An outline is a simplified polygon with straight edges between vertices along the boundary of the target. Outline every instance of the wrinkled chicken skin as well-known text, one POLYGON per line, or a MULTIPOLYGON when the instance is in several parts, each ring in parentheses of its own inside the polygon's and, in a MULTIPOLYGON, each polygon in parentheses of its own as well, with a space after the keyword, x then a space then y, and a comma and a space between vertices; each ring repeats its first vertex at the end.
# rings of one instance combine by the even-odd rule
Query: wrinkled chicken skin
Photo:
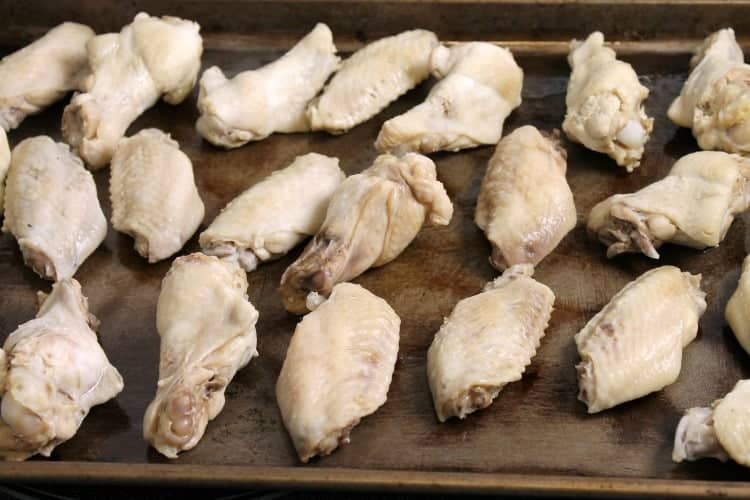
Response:
POLYGON ((576 226, 576 210, 572 193, 566 179, 566 156, 556 137, 549 138, 544 136, 533 126, 523 126, 501 140, 489 162, 481 187, 476 207, 475 222, 485 233, 494 247, 489 262, 499 270, 521 263, 537 264, 557 246, 564 236, 576 226))
POLYGON ((437 418, 442 422, 453 416, 463 419, 470 413, 488 407, 506 384, 519 380, 535 354, 550 318, 555 297, 549 288, 531 278, 533 266, 523 263, 506 270, 504 274, 486 285, 482 293, 462 300, 457 304, 436 335, 427 353, 427 372, 437 418))
POLYGON ((699 407, 688 409, 677 426, 672 459, 676 462, 691 461, 710 457, 725 461, 729 458, 746 467, 750 467, 750 380, 740 380, 730 392, 722 399, 715 401, 711 407, 699 407))
POLYGON ((281 257, 306 238, 315 234, 321 227, 332 195, 346 176, 339 167, 338 159, 314 153, 297 157, 288 167, 277 172, 251 187, 230 202, 200 236, 200 244, 204 252, 239 264, 248 272, 253 271, 259 263, 281 257))
POLYGON ((616 59, 616 54, 611 48, 605 47, 603 34, 595 31, 583 42, 573 41, 568 59, 572 70, 566 97, 567 112, 563 124, 563 129, 569 139, 582 144, 591 150, 607 154, 629 172, 638 167, 653 126, 653 120, 645 114, 643 103, 649 94, 649 90, 639 83, 638 77, 630 64, 616 59))
POLYGON ((379 155, 371 167, 346 179, 333 194, 323 225, 298 258, 283 274, 279 290, 286 309, 295 314, 307 313, 306 297, 311 290, 327 296, 335 284, 353 279, 371 267, 378 267, 395 259, 412 241, 426 220, 437 225, 447 225, 452 217, 453 207, 441 182, 437 179, 435 165, 429 158, 415 153, 408 153, 402 157, 379 155))
POLYGON ((364 47, 345 60, 323 91, 322 95, 310 102, 307 109, 307 116, 312 130, 325 130, 333 134, 340 134, 370 119, 399 97, 430 76, 430 53, 439 43, 434 33, 424 30, 412 30, 378 40, 364 47))
POLYGON ((87 74, 88 66, 86 44, 95 35, 92 29, 82 24, 67 22, 57 26, 29 45, 3 58, 0 62, 0 127, 7 131, 15 128, 28 116, 40 112, 72 90, 78 90, 87 74))
POLYGON ((82 93, 75 95, 63 112, 62 131, 65 139, 92 169, 102 168, 110 162, 118 141, 123 137, 130 124, 161 97, 170 104, 179 104, 188 96, 194 86, 201 63, 202 45, 198 24, 173 17, 153 17, 140 12, 131 24, 126 26, 118 33, 109 33, 94 37, 87 43, 88 57, 91 73, 86 79, 82 93))
POLYGON ((23 460, 37 454, 49 457, 55 447, 73 437, 91 408, 115 397, 123 388, 123 380, 115 367, 111 365, 100 345, 93 329, 99 322, 88 311, 87 299, 82 295, 80 284, 71 278, 55 283, 51 293, 44 301, 35 319, 23 324, 7 338, 0 355, 3 375, 0 379, 0 391, 2 395, 0 429, 0 457, 6 460, 23 460))
POLYGON ((743 52, 737 43, 732 29, 722 29, 707 37, 699 47, 690 62, 691 72, 680 93, 668 109, 668 117, 679 126, 690 128, 700 147, 707 150, 716 149, 734 153, 750 153, 750 65, 744 63, 743 52))
POLYGON ((249 142, 263 139, 275 132, 287 133, 309 131, 310 127, 305 111, 308 103, 319 93, 329 76, 337 69, 340 59, 337 55, 331 31, 325 24, 320 23, 281 58, 256 70, 242 72, 229 80, 216 65, 203 72, 200 82, 200 91, 197 105, 201 115, 195 125, 201 136, 213 144, 227 148, 237 148, 249 142))
POLYGON ((683 272, 673 266, 663 266, 647 272, 628 284, 576 334, 575 339, 581 361, 576 367, 579 385, 579 399, 587 405, 589 413, 596 413, 660 390, 676 381, 680 373, 683 349, 696 337, 700 317, 706 309, 705 294, 700 288, 701 276, 683 272))
POLYGON ((747 180, 750 175, 750 161, 739 156, 721 152, 697 152, 685 156, 676 162, 666 177, 631 194, 616 194, 594 206, 588 218, 588 233, 608 247, 607 256, 611 258, 625 252, 641 252, 654 259, 660 258, 657 250, 663 243, 667 242, 699 249, 717 246, 723 240, 736 214, 746 211, 750 203, 750 187, 747 180))
POLYGON ((330 454, 342 443, 348 443, 351 430, 366 416, 371 414, 385 403, 398 353, 400 318, 385 301, 358 285, 342 283, 335 286, 329 298, 302 319, 295 329, 276 386, 276 395, 284 424, 288 431, 301 461, 305 462, 317 455, 324 456, 330 454))
POLYGON ((104 240, 107 230, 107 222, 99 203, 94 179, 78 157, 71 153, 67 145, 55 142, 46 135, 25 139, 14 148, 7 178, 4 207, 5 216, 2 231, 13 234, 19 244, 25 263, 43 278, 58 281, 72 277, 83 262, 104 240))
POLYGON ((725 314, 726 319, 738 341, 745 351, 750 354, 750 256, 747 256, 743 262, 741 275, 736 289, 726 306, 725 314))
POLYGON ((400 151, 415 151, 426 153, 444 150, 454 151, 486 144, 497 144, 501 137, 504 122, 510 112, 521 104, 521 92, 523 80, 523 71, 516 63, 510 51, 490 43, 474 42, 458 44, 452 47, 438 46, 432 52, 430 66, 432 74, 441 79, 432 89, 424 102, 405 113, 384 122, 374 146, 381 152, 400 151))
POLYGON ((2 216, 4 212, 4 203, 5 181, 11 162, 11 153, 5 131, 0 126, 0 216, 2 216))
POLYGON ((224 391, 236 373, 257 355, 255 326, 259 314, 247 298, 247 275, 235 264, 221 261, 215 257, 195 253, 176 259, 163 281, 157 305, 157 329, 161 338, 159 376, 155 398, 148 407, 144 416, 143 427, 144 439, 166 457, 176 458, 178 453, 195 447, 203 436, 208 422, 220 413, 225 403, 224 391))
POLYGON ((162 131, 155 129, 146 129, 133 136, 122 140, 118 143, 111 166, 110 195, 112 207, 112 224, 115 229, 130 235, 135 239, 135 250, 151 263, 165 259, 178 252, 198 228, 204 217, 204 205, 196 188, 191 160, 179 149, 179 144, 162 131))

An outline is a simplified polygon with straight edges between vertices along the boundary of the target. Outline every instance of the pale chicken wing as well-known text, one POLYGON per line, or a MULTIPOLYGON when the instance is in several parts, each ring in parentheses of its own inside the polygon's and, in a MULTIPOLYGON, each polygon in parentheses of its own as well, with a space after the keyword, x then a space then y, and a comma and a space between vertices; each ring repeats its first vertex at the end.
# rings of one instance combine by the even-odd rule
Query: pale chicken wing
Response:
POLYGON ((673 266, 662 266, 645 273, 618 292, 602 310, 597 313, 574 338, 582 361, 576 367, 579 385, 579 399, 587 405, 589 413, 595 413, 660 390, 676 381, 680 373, 683 349, 696 337, 700 317, 706 309, 705 294, 700 288, 701 276, 683 272, 673 266))
POLYGON ((11 153, 5 130, 0 127, 0 216, 2 216, 4 212, 4 203, 5 181, 11 162, 11 153))
POLYGON ((112 224, 115 229, 130 235, 135 239, 135 250, 151 263, 165 259, 178 252, 198 228, 204 217, 204 205, 196 188, 191 160, 179 148, 179 144, 159 129, 146 129, 119 142, 111 164, 110 196, 112 207, 112 224))
POLYGON ((692 461, 710 457, 725 461, 729 458, 746 467, 750 467, 750 380, 740 380, 724 398, 715 401, 711 407, 699 407, 688 409, 679 423, 676 431, 672 458, 675 462, 692 461))
POLYGON ((0 127, 7 131, 16 128, 27 116, 38 113, 71 91, 80 89, 88 72, 88 63, 86 43, 96 35, 90 27, 76 23, 66 22, 57 26, 29 45, 3 58, 0 62, 0 127))
POLYGON ((366 416, 374 412, 385 403, 398 353, 400 318, 385 301, 358 285, 343 282, 335 286, 329 298, 302 319, 295 329, 276 386, 276 395, 282 418, 300 458, 304 462, 317 455, 324 456, 330 454, 342 443, 348 443, 351 430, 366 416))
POLYGON ((201 114, 196 123, 197 130, 204 138, 215 145, 227 148, 236 148, 249 142, 263 139, 275 132, 286 133, 308 131, 310 127, 305 111, 308 103, 319 93, 329 76, 337 69, 339 62, 331 31, 325 24, 319 23, 314 29, 278 60, 260 68, 242 72, 229 80, 216 65, 205 71, 200 79, 200 91, 197 105, 201 114))
POLYGON ((195 83, 200 66, 203 47, 198 23, 167 16, 160 18, 141 13, 118 33, 103 34, 93 38, 87 43, 88 57, 91 73, 87 78, 82 93, 75 95, 63 112, 62 131, 65 139, 92 169, 101 168, 110 162, 117 144, 133 121, 162 97, 170 104, 179 104, 188 96, 195 83))
POLYGON ((93 176, 85 168, 82 161, 70 151, 67 145, 55 142, 47 136, 37 136, 23 141, 14 148, 7 178, 4 206, 5 217, 2 231, 14 235, 22 252, 25 263, 43 278, 58 281, 71 277, 86 259, 104 240, 107 230, 107 222, 100 206, 93 176))
POLYGON ((224 391, 236 373, 257 355, 255 326, 259 314, 247 298, 247 276, 236 264, 224 262, 214 257, 196 253, 176 259, 163 281, 157 305, 156 317, 157 329, 161 339, 159 373, 156 395, 146 410, 143 422, 143 436, 157 451, 170 458, 176 458, 178 453, 195 447, 203 436, 208 422, 220 413, 225 403, 224 391))
POLYGON ((610 258, 625 252, 641 252, 654 259, 660 258, 657 250, 663 243, 667 242, 699 249, 716 246, 722 241, 737 214, 746 211, 750 205, 750 161, 740 156, 721 152, 706 151, 693 153, 683 157, 676 162, 666 177, 631 194, 616 194, 594 206, 589 215, 587 228, 590 234, 608 247, 606 255, 610 258))
POLYGON ((649 90, 639 82, 638 77, 630 64, 617 59, 614 50, 604 46, 604 38, 601 32, 594 32, 583 42, 573 42, 568 60, 572 70, 566 97, 567 112, 563 124, 563 129, 569 139, 582 144, 592 150, 606 154, 629 172, 638 167, 653 126, 653 119, 645 114, 643 103, 649 94, 649 90))
POLYGON ((462 300, 457 304, 436 335, 427 353, 427 374, 437 417, 442 422, 453 416, 463 419, 470 413, 488 407, 506 384, 519 380, 535 354, 550 318, 555 297, 550 288, 532 279, 533 265, 522 264, 508 268, 502 276, 487 284, 482 293, 462 300))
POLYGON ((750 154, 750 65, 745 64, 742 50, 736 41, 734 31, 730 28, 720 30, 707 37, 697 49, 690 62, 691 72, 679 95, 672 103, 668 110, 668 117, 679 126, 691 128, 694 136, 702 149, 716 149, 734 153, 750 154))
POLYGON ((205 253, 238 263, 248 272, 253 271, 259 263, 274 259, 284 255, 304 239, 315 234, 321 227, 332 195, 346 176, 339 167, 338 159, 314 153, 298 157, 287 167, 273 174, 245 191, 230 202, 200 236, 200 245, 205 253))
POLYGON ((493 246, 490 262, 495 268, 502 270, 512 265, 524 263, 536 265, 557 246, 564 236, 576 226, 576 210, 572 193, 565 176, 567 166, 565 154, 556 137, 544 137, 534 126, 523 126, 501 140, 489 162, 479 193, 475 215, 475 222, 486 234, 493 246))
POLYGON ((750 256, 746 256, 743 262, 741 275, 736 289, 727 304, 725 311, 725 317, 739 343, 746 352, 750 353, 750 256))
POLYGON ((49 457, 55 447, 73 437, 92 407, 107 402, 121 392, 123 385, 122 377, 106 356, 93 329, 99 322, 89 313, 87 300, 82 294, 80 284, 71 278, 53 284, 52 292, 45 298, 36 318, 21 325, 7 339, 0 353, 0 393, 2 397, 0 427, 0 458, 7 460, 23 460, 36 454, 49 457))
POLYGON ((308 105, 307 114, 312 130, 324 130, 336 134, 344 133, 355 126, 368 120, 377 114, 389 104, 427 78, 430 73, 430 53, 439 43, 434 33, 424 30, 411 30, 375 41, 356 52, 342 63, 340 68, 319 96, 308 105))
POLYGON ((286 309, 297 314, 304 314, 308 309, 305 302, 309 292, 314 291, 327 296, 335 284, 352 279, 370 268, 383 265, 393 260, 410 244, 426 220, 438 225, 448 225, 453 212, 453 207, 441 182, 437 180, 435 164, 427 157, 414 153, 409 153, 401 157, 380 155, 371 167, 346 179, 334 193, 321 228, 299 257, 283 274, 279 290, 286 309))
POLYGON ((510 51, 490 43, 480 42, 458 44, 450 48, 439 46, 433 50, 430 63, 432 74, 442 79, 432 88, 424 102, 403 114, 384 122, 374 146, 380 151, 415 151, 426 153, 443 150, 454 151, 486 144, 496 144, 501 138, 504 122, 510 112, 521 104, 521 92, 523 80, 523 71, 516 63, 510 51))

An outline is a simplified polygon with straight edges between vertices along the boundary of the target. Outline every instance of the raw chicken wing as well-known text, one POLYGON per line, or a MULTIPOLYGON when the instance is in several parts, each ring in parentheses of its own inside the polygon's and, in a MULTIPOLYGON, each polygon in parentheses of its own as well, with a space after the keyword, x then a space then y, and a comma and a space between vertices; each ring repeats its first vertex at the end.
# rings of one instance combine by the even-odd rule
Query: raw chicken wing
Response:
POLYGON ((677 426, 672 458, 675 462, 690 461, 710 457, 725 461, 729 458, 742 465, 750 467, 750 380, 740 380, 730 392, 722 399, 715 401, 711 407, 699 407, 688 409, 677 426))
POLYGON ((630 64, 616 59, 616 54, 611 48, 605 47, 603 34, 595 31, 583 42, 573 41, 568 59, 572 71, 566 98, 567 112, 562 126, 568 138, 583 145, 592 150, 607 154, 629 172, 638 167, 654 121, 645 114, 643 103, 649 94, 649 90, 639 82, 638 77, 630 64))
POLYGON ((536 265, 557 246, 564 236, 576 226, 576 210, 572 193, 566 179, 566 156, 556 137, 544 137, 534 126, 523 126, 501 140, 489 162, 481 187, 476 207, 475 222, 486 234, 494 247, 490 261, 499 271, 516 264, 527 263, 536 265))
POLYGON ((43 278, 58 281, 71 277, 86 259, 104 240, 107 230, 107 222, 100 206, 93 177, 84 167, 83 162, 70 151, 67 145, 55 142, 47 136, 37 136, 23 141, 14 148, 7 178, 4 206, 5 217, 2 231, 12 233, 18 242, 26 264, 43 278))
POLYGON ((3 58, 0 62, 0 127, 7 131, 16 128, 27 116, 38 113, 71 91, 79 90, 88 72, 88 64, 86 44, 95 34, 91 28, 82 24, 67 22, 57 26, 26 47, 3 58))
POLYGON ((135 248, 139 254, 153 263, 171 256, 180 250, 188 239, 195 233, 204 216, 204 205, 196 188, 191 160, 179 149, 178 143, 158 129, 146 129, 133 136, 119 141, 111 166, 110 194, 112 207, 112 224, 115 229, 130 235, 135 239, 135 248))
POLYGON ((11 162, 11 154, 5 130, 0 127, 0 216, 2 216, 4 212, 4 203, 5 181, 11 162))
POLYGON ((424 30, 412 30, 376 41, 359 50, 341 64, 341 67, 325 88, 322 95, 315 99, 308 105, 307 114, 312 130, 324 130, 336 134, 344 133, 355 126, 368 120, 377 114, 389 104, 427 78, 430 72, 430 53, 439 43, 434 33, 424 30))
POLYGON ((316 233, 321 228, 332 194, 346 177, 339 167, 338 159, 314 153, 298 157, 287 167, 273 174, 245 191, 228 204, 205 231, 200 236, 200 244, 204 252, 239 264, 248 272, 253 271, 259 263, 280 257, 306 238, 316 233))
POLYGON ((347 178, 334 193, 321 228, 296 261, 286 270, 281 279, 280 294, 287 310, 298 315, 307 312, 306 299, 309 292, 314 291, 327 296, 336 283, 350 280, 372 267, 381 266, 393 260, 411 243, 426 219, 437 225, 448 225, 453 212, 453 207, 441 182, 437 180, 435 165, 429 158, 415 153, 409 153, 401 157, 382 155, 377 157, 373 165, 361 173, 347 178))
POLYGON ((725 316, 727 321, 739 342, 746 352, 750 353, 750 255, 743 260, 742 271, 736 290, 728 302, 725 311, 725 316))
POLYGON ((439 420, 443 422, 453 416, 462 419, 474 411, 488 407, 506 384, 520 380, 525 369, 535 354, 550 318, 555 297, 549 288, 531 278, 534 266, 522 264, 510 268, 492 282, 488 283, 482 293, 460 301, 435 336, 427 355, 427 372, 435 409, 439 420))
POLYGON ((700 288, 701 276, 688 274, 673 266, 663 266, 647 272, 628 284, 576 334, 575 340, 581 360, 577 366, 579 389, 578 398, 587 405, 589 413, 595 413, 660 390, 676 381, 680 373, 683 349, 696 337, 700 317, 706 309, 705 294, 700 288))
POLYGON ((510 51, 490 43, 474 42, 458 44, 452 47, 438 46, 433 50, 431 58, 431 72, 441 80, 431 89, 426 101, 401 115, 384 122, 374 146, 380 151, 416 151, 427 153, 443 150, 455 151, 485 144, 496 144, 501 138, 504 121, 511 111, 520 105, 523 71, 516 63, 510 51))
POLYGON ((366 416, 374 412, 385 403, 398 353, 400 318, 385 301, 358 285, 343 282, 335 286, 329 298, 299 323, 291 340, 276 386, 276 395, 283 421, 290 435, 301 461, 306 462, 315 455, 327 456, 342 443, 348 443, 351 430, 366 416))
POLYGON ((201 78, 198 108, 201 114, 196 123, 197 131, 210 143, 228 148, 236 148, 250 141, 261 140, 275 132, 300 132, 309 130, 310 126, 305 113, 307 104, 319 93, 328 78, 337 68, 340 60, 337 56, 330 29, 324 24, 320 23, 281 58, 256 70, 245 71, 230 79, 215 65, 204 72, 201 78))
POLYGON ((224 391, 236 373, 257 355, 255 326, 259 314, 247 298, 247 276, 236 264, 221 261, 215 257, 195 253, 176 259, 163 281, 156 312, 157 329, 161 338, 159 378, 155 397, 146 410, 143 423, 144 438, 161 453, 170 458, 176 458, 178 453, 195 447, 204 434, 208 421, 214 419, 223 409, 225 402, 224 391))
POLYGON ((750 205, 750 161, 739 156, 721 152, 697 152, 685 156, 676 162, 666 177, 631 194, 616 194, 596 205, 588 217, 588 232, 608 247, 607 254, 610 258, 625 252, 641 252, 654 259, 659 259, 658 249, 665 241, 698 249, 716 246, 721 242, 737 214, 745 211, 750 205))
POLYGON ((0 353, 0 393, 2 397, 0 427, 0 457, 7 460, 23 460, 36 454, 49 457, 55 447, 73 437, 91 408, 115 397, 123 388, 123 380, 115 367, 111 365, 98 341, 94 329, 99 323, 89 312, 87 300, 82 294, 80 284, 73 279, 65 279, 53 285, 52 293, 45 298, 36 318, 23 324, 8 337, 0 353))
POLYGON ((109 164, 119 140, 133 121, 162 97, 170 104, 179 104, 189 95, 195 83, 201 62, 202 44, 198 24, 173 17, 153 17, 140 12, 131 24, 124 27, 120 33, 103 34, 91 39, 87 44, 88 56, 91 73, 86 80, 83 93, 75 95, 63 112, 62 131, 65 139, 93 170, 109 164))
POLYGON ((722 29, 712 34, 699 46, 690 62, 691 72, 680 93, 668 109, 668 116, 677 125, 691 129, 701 149, 716 149, 734 153, 750 154, 750 65, 745 64, 742 50, 737 43, 732 29, 722 29))

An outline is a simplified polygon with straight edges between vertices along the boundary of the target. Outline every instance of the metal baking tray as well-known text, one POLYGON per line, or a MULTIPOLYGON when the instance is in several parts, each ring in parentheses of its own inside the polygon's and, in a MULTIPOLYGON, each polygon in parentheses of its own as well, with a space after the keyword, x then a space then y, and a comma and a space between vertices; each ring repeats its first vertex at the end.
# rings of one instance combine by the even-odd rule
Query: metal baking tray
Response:
MULTIPOLYGON (((750 35, 750 3, 703 1, 480 1, 190 0, 132 1, 71 0, 0 2, 0 44, 9 52, 61 21, 72 20, 90 24, 98 33, 117 30, 141 10, 199 21, 205 42, 204 67, 217 64, 230 74, 272 61, 319 20, 330 24, 340 50, 349 51, 367 41, 414 27, 432 29, 444 40, 492 40, 510 46, 525 72, 523 103, 506 121, 506 132, 529 123, 547 131, 561 126, 569 70, 565 57, 569 40, 599 28, 635 68, 651 91, 646 111, 657 120, 642 166, 629 176, 606 157, 565 141, 569 177, 578 210, 578 226, 538 267, 535 277, 552 288, 558 298, 546 337, 522 381, 507 386, 492 406, 462 421, 437 424, 425 375, 425 353, 434 333, 458 300, 475 293, 496 274, 487 261, 491 248, 473 221, 474 204, 492 147, 432 156, 456 210, 448 228, 425 228, 399 258, 354 280, 388 301, 402 318, 400 352, 387 403, 353 430, 352 441, 330 456, 301 467, 281 422, 273 390, 297 318, 285 313, 276 291, 281 274, 301 249, 248 275, 250 299, 260 312, 258 331, 260 356, 243 369, 228 388, 226 406, 195 449, 170 462, 148 447, 141 437, 142 415, 155 390, 159 341, 155 328, 155 307, 161 281, 171 262, 149 265, 135 253, 131 239, 110 229, 106 242, 88 259, 76 275, 101 323, 99 337, 108 355, 124 376, 126 388, 115 400, 93 409, 75 437, 55 450, 51 459, 34 459, 21 463, 0 463, 0 481, 80 481, 400 490, 687 497, 750 496, 750 472, 734 464, 708 460, 677 465, 670 460, 674 428, 685 407, 707 404, 730 389, 738 379, 750 376, 750 361, 727 327, 722 313, 748 249, 748 217, 739 217, 720 247, 704 252, 665 246, 660 263, 635 254, 607 261, 604 247, 586 236, 583 222, 593 204, 614 193, 633 191, 663 176, 678 157, 698 149, 688 129, 678 129, 664 115, 687 75, 690 51, 709 31, 733 25, 740 37, 750 35), (629 280, 664 262, 702 275, 709 306, 701 321, 699 336, 686 350, 680 380, 663 391, 591 417, 577 400, 575 333, 629 280)), ((323 133, 280 135, 227 152, 201 141, 194 128, 196 93, 176 108, 160 102, 130 127, 130 133, 152 125, 171 133, 193 161, 198 186, 207 208, 204 228, 231 197, 309 150, 339 157, 348 175, 368 167, 376 155, 372 143, 383 121, 422 101, 433 82, 429 80, 396 102, 377 117, 337 138, 323 133)), ((51 288, 25 267, 13 238, 0 235, 0 331, 4 337, 37 312, 35 292, 51 288)), ((62 102, 9 133, 11 144, 40 133, 59 139, 62 102)), ((100 199, 109 216, 108 169, 95 173, 100 199)), ((198 250, 194 237, 181 253, 198 250)))

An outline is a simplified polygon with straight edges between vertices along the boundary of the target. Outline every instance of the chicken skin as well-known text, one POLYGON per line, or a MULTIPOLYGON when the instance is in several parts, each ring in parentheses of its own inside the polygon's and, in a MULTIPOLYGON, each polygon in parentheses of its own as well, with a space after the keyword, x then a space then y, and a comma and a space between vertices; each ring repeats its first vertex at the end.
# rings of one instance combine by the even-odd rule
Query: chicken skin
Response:
POLYGON ((198 108, 201 114, 196 123, 196 127, 201 136, 213 144, 227 148, 237 148, 249 142, 263 139, 275 132, 287 133, 309 131, 310 127, 305 111, 308 103, 319 93, 329 76, 337 69, 340 60, 336 53, 331 31, 325 24, 320 23, 281 58, 261 68, 242 72, 229 80, 217 66, 209 68, 201 76, 198 108))
POLYGON ((643 103, 649 94, 649 90, 639 82, 638 77, 630 64, 617 59, 614 50, 604 46, 604 38, 601 32, 594 32, 583 42, 573 41, 568 59, 572 72, 568 86, 566 100, 567 112, 562 127, 569 139, 582 144, 591 150, 607 154, 629 172, 638 167, 653 126, 653 119, 645 114, 643 103))
POLYGON ((2 231, 13 234, 19 244, 25 263, 43 278, 58 281, 72 277, 80 266, 104 240, 107 232, 107 222, 100 206, 93 177, 85 168, 82 161, 70 151, 67 145, 55 142, 47 136, 37 136, 23 141, 14 148, 7 178, 4 205, 5 216, 2 231))
POLYGON ((80 284, 73 279, 65 279, 54 284, 52 291, 44 300, 36 318, 21 325, 9 335, 0 353, 0 393, 2 397, 0 427, 0 457, 6 460, 23 460, 37 454, 49 457, 55 447, 73 437, 92 407, 109 401, 123 390, 123 379, 117 370, 109 361, 98 341, 94 330, 99 322, 89 313, 87 299, 82 294, 80 284))
POLYGON ((301 461, 305 462, 317 455, 324 456, 330 454, 342 443, 348 443, 351 430, 366 416, 371 414, 385 403, 398 353, 400 319, 385 301, 358 285, 342 283, 335 286, 328 299, 319 304, 317 308, 303 318, 296 328, 288 349, 276 386, 276 395, 284 424, 288 431, 301 461))
POLYGON ((628 284, 576 334, 575 341, 582 361, 576 367, 579 385, 579 399, 587 405, 589 413, 596 413, 660 390, 676 381, 680 373, 683 349, 696 337, 699 320, 706 308, 705 294, 700 288, 701 276, 683 272, 673 266, 663 266, 647 272, 628 284))
POLYGON ((257 355, 255 326, 259 314, 247 298, 247 276, 237 265, 198 253, 176 258, 163 281, 157 305, 156 322, 161 341, 159 375, 155 397, 146 410, 143 423, 144 439, 167 458, 176 458, 178 453, 195 447, 203 436, 208 422, 220 413, 225 403, 224 392, 236 373, 257 355))
POLYGON ((576 226, 576 210, 572 193, 566 179, 566 156, 556 137, 545 137, 534 126, 523 126, 501 140, 489 162, 479 193, 475 215, 475 222, 485 233, 494 247, 489 261, 498 271, 517 264, 527 263, 536 265, 557 246, 564 236, 576 226))
POLYGON ((426 220, 437 225, 447 225, 452 217, 453 207, 441 182, 437 180, 435 164, 428 158, 415 153, 409 153, 401 157, 380 155, 371 167, 346 179, 334 193, 321 228, 299 257, 283 274, 279 290, 286 309, 295 314, 307 313, 306 297, 311 290, 327 296, 335 284, 353 279, 370 268, 384 265, 396 258, 413 240, 426 220))
POLYGON ((62 129, 64 139, 86 162, 91 169, 98 169, 109 164, 118 142, 125 134, 130 124, 162 97, 168 104, 179 104, 188 96, 194 86, 201 63, 202 45, 198 24, 173 17, 153 17, 141 12, 118 33, 109 33, 94 37, 87 44, 88 57, 91 73, 86 79, 82 93, 76 94, 63 112, 62 129))
POLYGON ((441 79, 432 89, 424 102, 405 113, 384 122, 374 146, 381 152, 403 151, 414 151, 428 153, 445 150, 452 151, 489 144, 497 144, 501 137, 505 120, 512 110, 521 105, 521 91, 523 80, 523 71, 516 63, 510 51, 490 43, 480 42, 458 44, 450 48, 441 45, 434 49, 431 56, 430 67, 432 74, 441 79))

